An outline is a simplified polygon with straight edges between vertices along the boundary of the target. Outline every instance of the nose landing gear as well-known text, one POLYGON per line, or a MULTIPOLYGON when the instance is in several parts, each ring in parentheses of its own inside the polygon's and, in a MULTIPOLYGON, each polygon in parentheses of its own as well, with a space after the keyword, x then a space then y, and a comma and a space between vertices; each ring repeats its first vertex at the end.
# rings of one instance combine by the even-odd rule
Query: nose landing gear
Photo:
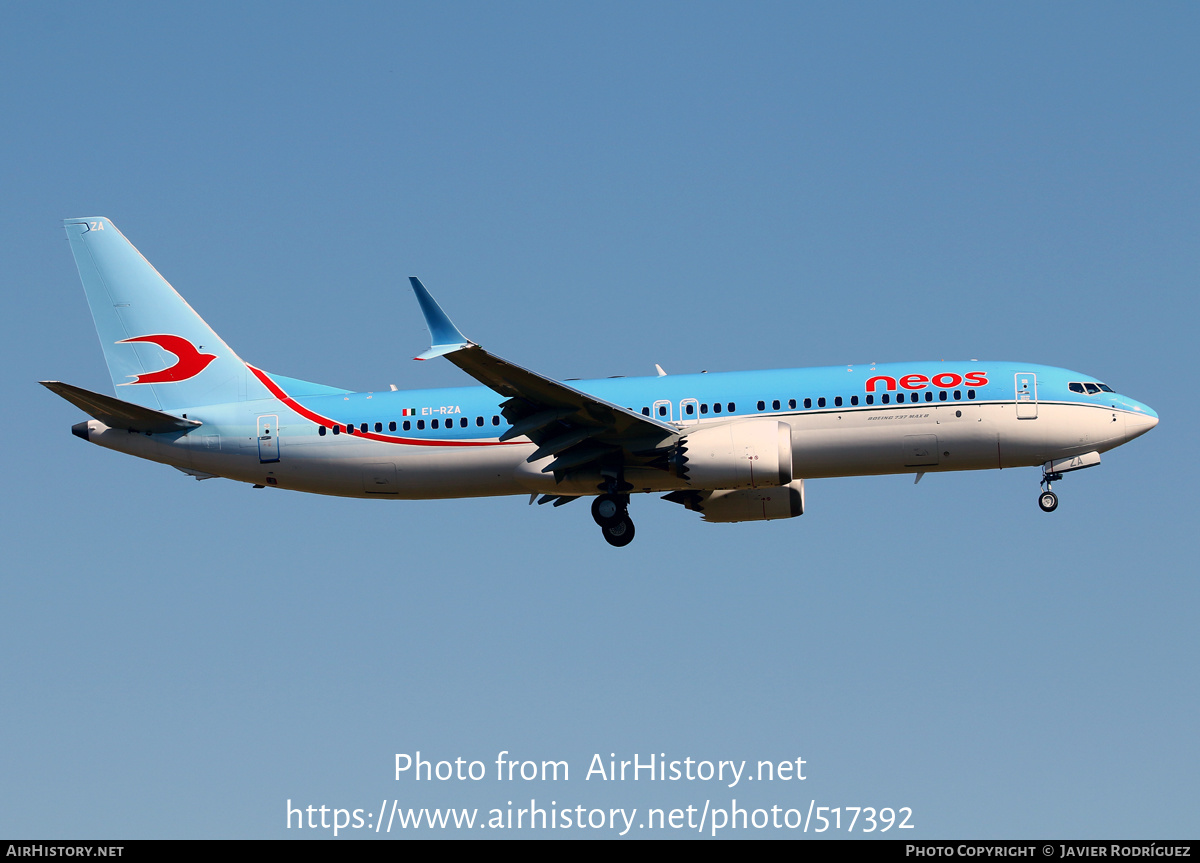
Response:
POLYGON ((615 547, 624 547, 633 540, 635 532, 634 525, 628 514, 629 498, 628 494, 604 493, 595 498, 591 507, 592 517, 601 528, 605 541, 615 547))
POLYGON ((1062 480, 1063 474, 1061 473, 1044 472, 1040 483, 1042 490, 1039 495, 1038 504, 1041 510, 1048 513, 1054 511, 1058 505, 1058 497, 1051 489, 1051 482, 1062 480))
POLYGON ((1039 507, 1045 512, 1052 512, 1058 507, 1058 497, 1051 489, 1051 484, 1062 479, 1065 473, 1099 465, 1101 460, 1099 451, 1092 451, 1083 454, 1063 457, 1047 461, 1042 466, 1042 478, 1040 483, 1042 490, 1039 495, 1039 507))

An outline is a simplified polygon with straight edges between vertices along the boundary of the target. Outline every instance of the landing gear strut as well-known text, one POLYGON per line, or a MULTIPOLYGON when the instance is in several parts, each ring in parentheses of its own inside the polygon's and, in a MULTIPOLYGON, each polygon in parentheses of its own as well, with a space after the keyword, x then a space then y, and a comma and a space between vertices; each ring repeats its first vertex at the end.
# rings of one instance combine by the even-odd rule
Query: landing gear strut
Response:
POLYGON ((1058 505, 1058 497, 1051 489, 1052 482, 1061 480, 1063 475, 1060 473, 1048 473, 1044 471, 1042 479, 1040 483, 1042 490, 1039 495, 1038 504, 1042 511, 1049 513, 1054 511, 1058 505))
POLYGON ((616 547, 624 547, 633 540, 635 532, 634 525, 628 514, 629 495, 617 493, 604 493, 595 498, 591 507, 592 517, 601 528, 605 541, 616 547))

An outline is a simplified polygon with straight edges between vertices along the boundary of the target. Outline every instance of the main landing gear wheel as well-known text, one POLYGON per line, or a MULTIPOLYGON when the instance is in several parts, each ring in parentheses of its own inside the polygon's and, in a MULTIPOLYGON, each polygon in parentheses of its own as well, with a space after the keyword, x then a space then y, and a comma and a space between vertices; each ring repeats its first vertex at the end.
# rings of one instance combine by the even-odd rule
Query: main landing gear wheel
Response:
POLYGON ((607 493, 597 496, 593 501, 591 507, 591 513, 596 524, 602 527, 613 525, 625 518, 627 510, 627 497, 623 501, 621 496, 607 493))
POLYGON ((624 547, 634 539, 635 531, 632 521, 626 516, 615 522, 602 528, 602 532, 606 541, 614 547, 624 547))

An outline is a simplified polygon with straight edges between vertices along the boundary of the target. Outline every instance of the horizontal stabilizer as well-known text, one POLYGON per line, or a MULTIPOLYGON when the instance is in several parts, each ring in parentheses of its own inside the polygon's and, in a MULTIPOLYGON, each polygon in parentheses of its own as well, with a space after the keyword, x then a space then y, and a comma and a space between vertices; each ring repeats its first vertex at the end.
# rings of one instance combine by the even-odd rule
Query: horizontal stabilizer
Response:
POLYGON ((111 428, 147 433, 164 433, 182 431, 201 426, 201 422, 178 417, 87 390, 58 381, 42 381, 41 384, 93 417, 111 428))

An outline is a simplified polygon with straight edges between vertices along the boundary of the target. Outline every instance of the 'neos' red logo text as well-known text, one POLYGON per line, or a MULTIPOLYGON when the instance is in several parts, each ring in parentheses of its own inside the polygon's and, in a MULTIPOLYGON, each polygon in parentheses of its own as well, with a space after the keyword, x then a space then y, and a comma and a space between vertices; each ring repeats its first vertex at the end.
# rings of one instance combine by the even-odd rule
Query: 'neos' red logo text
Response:
POLYGON ((988 380, 985 372, 969 372, 964 376, 956 373, 944 372, 930 377, 919 374, 904 375, 898 379, 884 375, 872 377, 866 381, 865 392, 875 393, 881 385, 884 390, 893 391, 899 387, 908 390, 921 390, 931 386, 942 389, 949 389, 965 385, 971 387, 982 387, 988 384, 988 380))

